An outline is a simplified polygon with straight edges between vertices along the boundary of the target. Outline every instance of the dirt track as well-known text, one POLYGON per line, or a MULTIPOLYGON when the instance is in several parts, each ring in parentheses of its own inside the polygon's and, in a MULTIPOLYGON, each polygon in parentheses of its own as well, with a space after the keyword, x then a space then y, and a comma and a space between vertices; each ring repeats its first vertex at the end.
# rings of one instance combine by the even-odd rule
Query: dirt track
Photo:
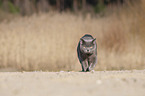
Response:
POLYGON ((140 70, 142 71, 133 70, 135 71, 99 71, 83 73, 84 72, 1 72, 0 75, 0 96, 145 96, 145 70, 140 70))

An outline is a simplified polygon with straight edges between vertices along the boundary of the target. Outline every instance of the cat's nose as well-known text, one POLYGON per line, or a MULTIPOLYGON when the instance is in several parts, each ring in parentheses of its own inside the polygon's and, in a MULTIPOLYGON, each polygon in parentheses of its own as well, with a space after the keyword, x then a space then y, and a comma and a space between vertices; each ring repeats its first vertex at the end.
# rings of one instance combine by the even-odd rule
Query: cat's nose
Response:
POLYGON ((86 51, 89 52, 89 50, 86 51))

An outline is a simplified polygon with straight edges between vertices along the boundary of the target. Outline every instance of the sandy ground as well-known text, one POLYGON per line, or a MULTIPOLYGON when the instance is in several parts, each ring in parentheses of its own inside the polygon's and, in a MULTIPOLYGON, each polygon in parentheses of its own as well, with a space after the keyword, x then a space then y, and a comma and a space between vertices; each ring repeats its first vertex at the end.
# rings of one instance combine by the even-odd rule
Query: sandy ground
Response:
POLYGON ((0 96, 145 96, 145 70, 135 70, 131 71, 105 71, 85 72, 87 73, 81 72, 1 72, 0 75, 0 96))

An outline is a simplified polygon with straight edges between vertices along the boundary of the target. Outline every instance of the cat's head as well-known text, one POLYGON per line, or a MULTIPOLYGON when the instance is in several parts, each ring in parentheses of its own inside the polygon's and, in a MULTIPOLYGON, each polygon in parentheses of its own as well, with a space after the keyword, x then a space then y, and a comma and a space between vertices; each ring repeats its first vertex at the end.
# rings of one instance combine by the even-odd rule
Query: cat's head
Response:
POLYGON ((89 55, 93 54, 93 53, 96 49, 96 38, 94 39, 85 39, 81 38, 80 41, 80 48, 81 52, 82 52, 89 55))

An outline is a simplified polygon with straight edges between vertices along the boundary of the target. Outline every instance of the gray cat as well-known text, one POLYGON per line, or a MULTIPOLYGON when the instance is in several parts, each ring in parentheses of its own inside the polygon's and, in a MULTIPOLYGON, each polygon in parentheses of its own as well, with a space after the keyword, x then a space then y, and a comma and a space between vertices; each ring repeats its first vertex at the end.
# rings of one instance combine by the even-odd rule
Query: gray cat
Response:
POLYGON ((96 38, 94 39, 91 35, 87 34, 83 36, 80 40, 78 44, 77 50, 78 56, 80 62, 82 67, 82 71, 84 72, 93 70, 97 62, 97 49, 96 38))

